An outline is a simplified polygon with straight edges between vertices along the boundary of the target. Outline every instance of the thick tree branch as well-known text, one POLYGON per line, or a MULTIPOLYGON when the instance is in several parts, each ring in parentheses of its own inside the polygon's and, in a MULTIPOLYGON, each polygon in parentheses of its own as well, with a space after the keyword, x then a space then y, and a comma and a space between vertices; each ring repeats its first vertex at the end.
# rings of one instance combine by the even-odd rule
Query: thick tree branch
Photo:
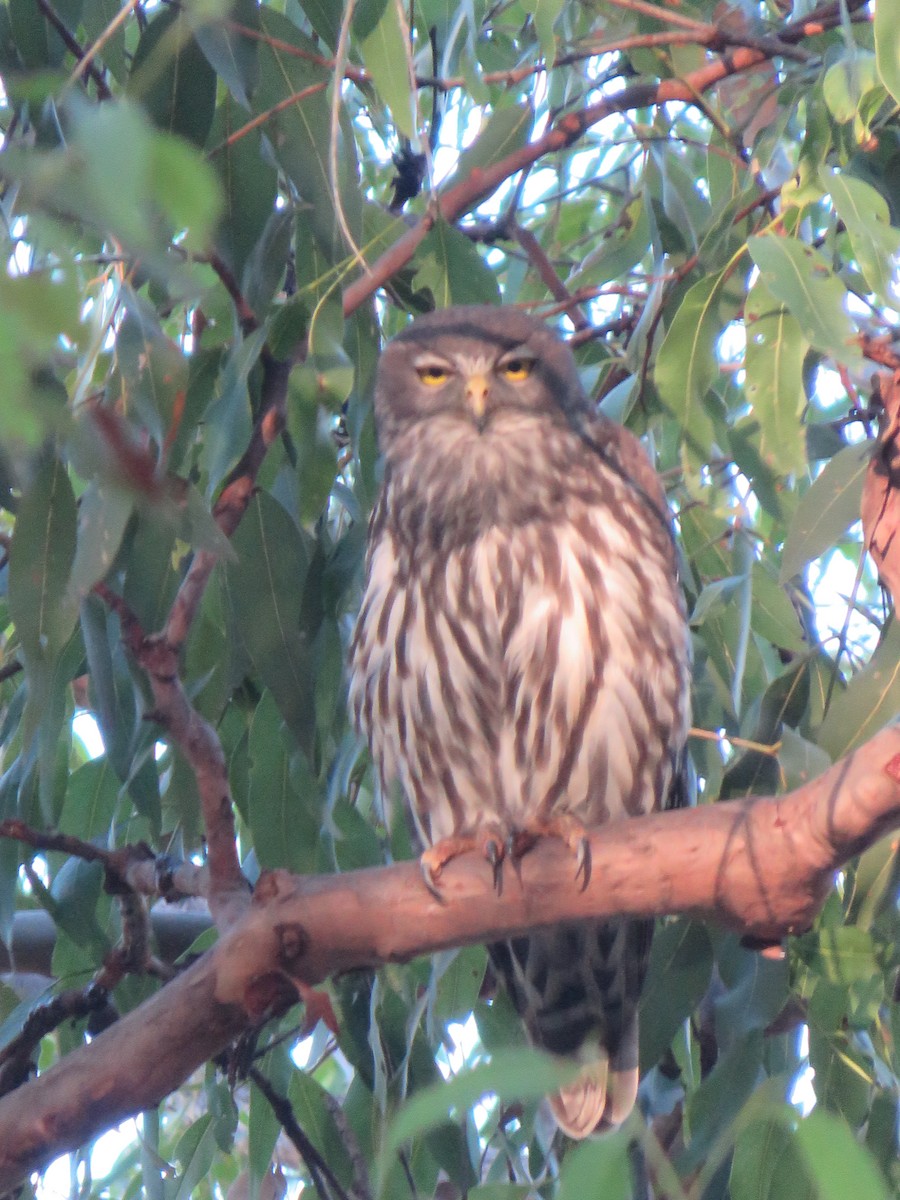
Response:
POLYGON ((310 986, 337 972, 407 959, 450 947, 499 938, 569 918, 684 913, 718 919, 731 928, 769 940, 808 927, 831 887, 834 870, 900 822, 900 726, 891 726, 810 784, 784 796, 754 798, 628 820, 605 827, 591 836, 592 880, 583 891, 577 884, 571 855, 558 843, 546 840, 505 872, 502 895, 492 890, 490 866, 471 854, 449 864, 441 877, 442 901, 428 893, 415 863, 301 880, 281 871, 263 877, 252 910, 206 956, 117 1024, 0 1103, 0 1190, 133 1113, 155 1105, 249 1025, 289 1006, 296 998, 295 981, 310 986))

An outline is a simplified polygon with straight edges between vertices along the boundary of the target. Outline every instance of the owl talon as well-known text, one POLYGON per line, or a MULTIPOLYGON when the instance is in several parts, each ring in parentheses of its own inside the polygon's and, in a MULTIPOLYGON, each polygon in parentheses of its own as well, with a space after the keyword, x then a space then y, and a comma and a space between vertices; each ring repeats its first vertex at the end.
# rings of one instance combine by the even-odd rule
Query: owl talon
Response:
POLYGON ((493 886, 498 896, 502 894, 502 866, 505 855, 504 845, 489 837, 484 846, 484 855, 492 869, 493 886))
POLYGON ((427 889, 435 899, 442 903, 444 902, 444 898, 437 884, 437 875, 441 869, 438 867, 436 872, 423 855, 420 859, 420 868, 423 880, 427 889))
POLYGON ((576 859, 576 870, 575 875, 576 883, 581 877, 581 891, 586 890, 590 882, 592 861, 590 843, 587 835, 583 834, 578 840, 575 851, 576 859))

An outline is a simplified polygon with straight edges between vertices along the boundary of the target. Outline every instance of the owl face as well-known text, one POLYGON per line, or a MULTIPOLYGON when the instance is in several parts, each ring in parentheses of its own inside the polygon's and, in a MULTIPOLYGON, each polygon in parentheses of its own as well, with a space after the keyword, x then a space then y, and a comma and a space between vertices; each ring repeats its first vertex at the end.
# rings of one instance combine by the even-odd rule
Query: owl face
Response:
POLYGON ((546 325, 514 309, 486 306, 449 308, 417 319, 387 346, 380 361, 376 389, 376 416, 383 444, 424 421, 435 421, 446 431, 449 426, 467 441, 505 435, 512 421, 547 415, 562 420, 575 409, 586 405, 571 352, 546 325))

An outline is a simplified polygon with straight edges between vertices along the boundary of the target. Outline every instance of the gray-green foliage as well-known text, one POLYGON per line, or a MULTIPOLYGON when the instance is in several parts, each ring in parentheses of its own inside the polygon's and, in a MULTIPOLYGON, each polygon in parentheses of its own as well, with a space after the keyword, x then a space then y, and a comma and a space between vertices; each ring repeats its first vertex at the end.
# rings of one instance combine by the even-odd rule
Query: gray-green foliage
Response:
MULTIPOLYGON (((889 2, 824 6, 823 30, 802 28, 803 4, 720 5, 707 0, 657 9, 571 0, 379 2, 212 0, 123 12, 110 0, 66 0, 54 9, 79 46, 101 42, 86 73, 33 0, 0 3, 3 246, 8 268, 0 278, 0 814, 112 846, 140 840, 185 857, 203 853, 196 780, 146 716, 153 699, 96 584, 122 595, 147 632, 161 628, 192 553, 219 556, 183 655, 184 686, 226 750, 246 870, 344 871, 412 853, 402 822, 383 829, 372 811, 372 778, 346 721, 342 667, 377 471, 369 389, 380 338, 433 305, 502 300, 559 313, 546 274, 580 301, 576 350, 587 386, 652 448, 677 513, 695 641, 694 725, 714 736, 690 741, 703 802, 796 786, 890 720, 900 706, 900 642, 869 567, 856 574, 866 420, 846 420, 872 391, 864 339, 891 333, 900 232, 900 27, 889 2), (229 547, 210 510, 266 409, 270 359, 295 360, 284 396, 284 430, 262 460, 255 493, 229 547), (790 47, 701 95, 701 72, 721 56, 683 37, 687 21, 727 23, 734 45, 784 35, 790 47), (342 312, 342 293, 432 209, 444 185, 471 190, 462 218, 436 221, 379 292, 342 312), (434 180, 400 217, 389 212, 393 151, 434 131, 434 180), (512 159, 554 123, 626 88, 632 97, 568 146, 555 145, 519 175, 512 159), (105 755, 90 763, 71 720, 86 705, 103 733, 105 755), (508 178, 481 196, 477 173, 510 156, 508 178), (653 84, 693 80, 681 102, 653 103, 653 84), (447 89, 410 85, 438 74, 447 89)), ((273 1047, 258 1061, 332 1171, 324 1195, 463 1195, 475 1200, 645 1196, 878 1199, 896 1191, 900 1014, 896 866, 884 843, 847 870, 813 929, 790 942, 781 961, 743 948, 735 936, 675 918, 660 928, 642 1014, 645 1111, 620 1134, 566 1153, 540 1115, 537 1099, 559 1070, 528 1055, 508 1001, 494 996, 480 948, 332 983, 338 1045, 320 1024, 303 1074, 277 1039, 298 1025, 295 1011, 260 1036, 273 1047), (805 1117, 788 1102, 801 1069, 813 1068, 817 1110, 805 1117), (475 1072, 443 1085, 464 1058, 475 1072)), ((257 1086, 232 1093, 212 1068, 156 1119, 90 1195, 222 1195, 246 1158, 254 1190, 268 1168, 279 1127, 257 1086)), ((27 887, 18 869, 34 852, 0 840, 0 939, 8 943, 17 910, 43 905, 59 927, 53 968, 61 987, 84 984, 118 936, 118 915, 94 867, 50 853, 27 887)), ((19 1030, 30 1006, 0 984, 0 1043, 19 1030)), ((44 1040, 42 1067, 84 1038, 83 1022, 44 1040)), ((120 1011, 137 1005, 153 985, 128 979, 113 996, 120 1011)))

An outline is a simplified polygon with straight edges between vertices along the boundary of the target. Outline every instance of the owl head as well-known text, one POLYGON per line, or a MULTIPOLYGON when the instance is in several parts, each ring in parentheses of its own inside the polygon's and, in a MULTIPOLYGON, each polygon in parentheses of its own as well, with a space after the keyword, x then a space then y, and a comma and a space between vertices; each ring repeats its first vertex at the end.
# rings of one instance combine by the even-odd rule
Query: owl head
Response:
POLYGON ((381 356, 376 382, 375 414, 383 446, 412 426, 437 418, 446 430, 449 423, 471 432, 473 436, 491 437, 511 415, 552 417, 564 421, 587 409, 586 400, 570 349, 542 322, 514 308, 487 306, 451 307, 419 317, 389 343, 381 356))

